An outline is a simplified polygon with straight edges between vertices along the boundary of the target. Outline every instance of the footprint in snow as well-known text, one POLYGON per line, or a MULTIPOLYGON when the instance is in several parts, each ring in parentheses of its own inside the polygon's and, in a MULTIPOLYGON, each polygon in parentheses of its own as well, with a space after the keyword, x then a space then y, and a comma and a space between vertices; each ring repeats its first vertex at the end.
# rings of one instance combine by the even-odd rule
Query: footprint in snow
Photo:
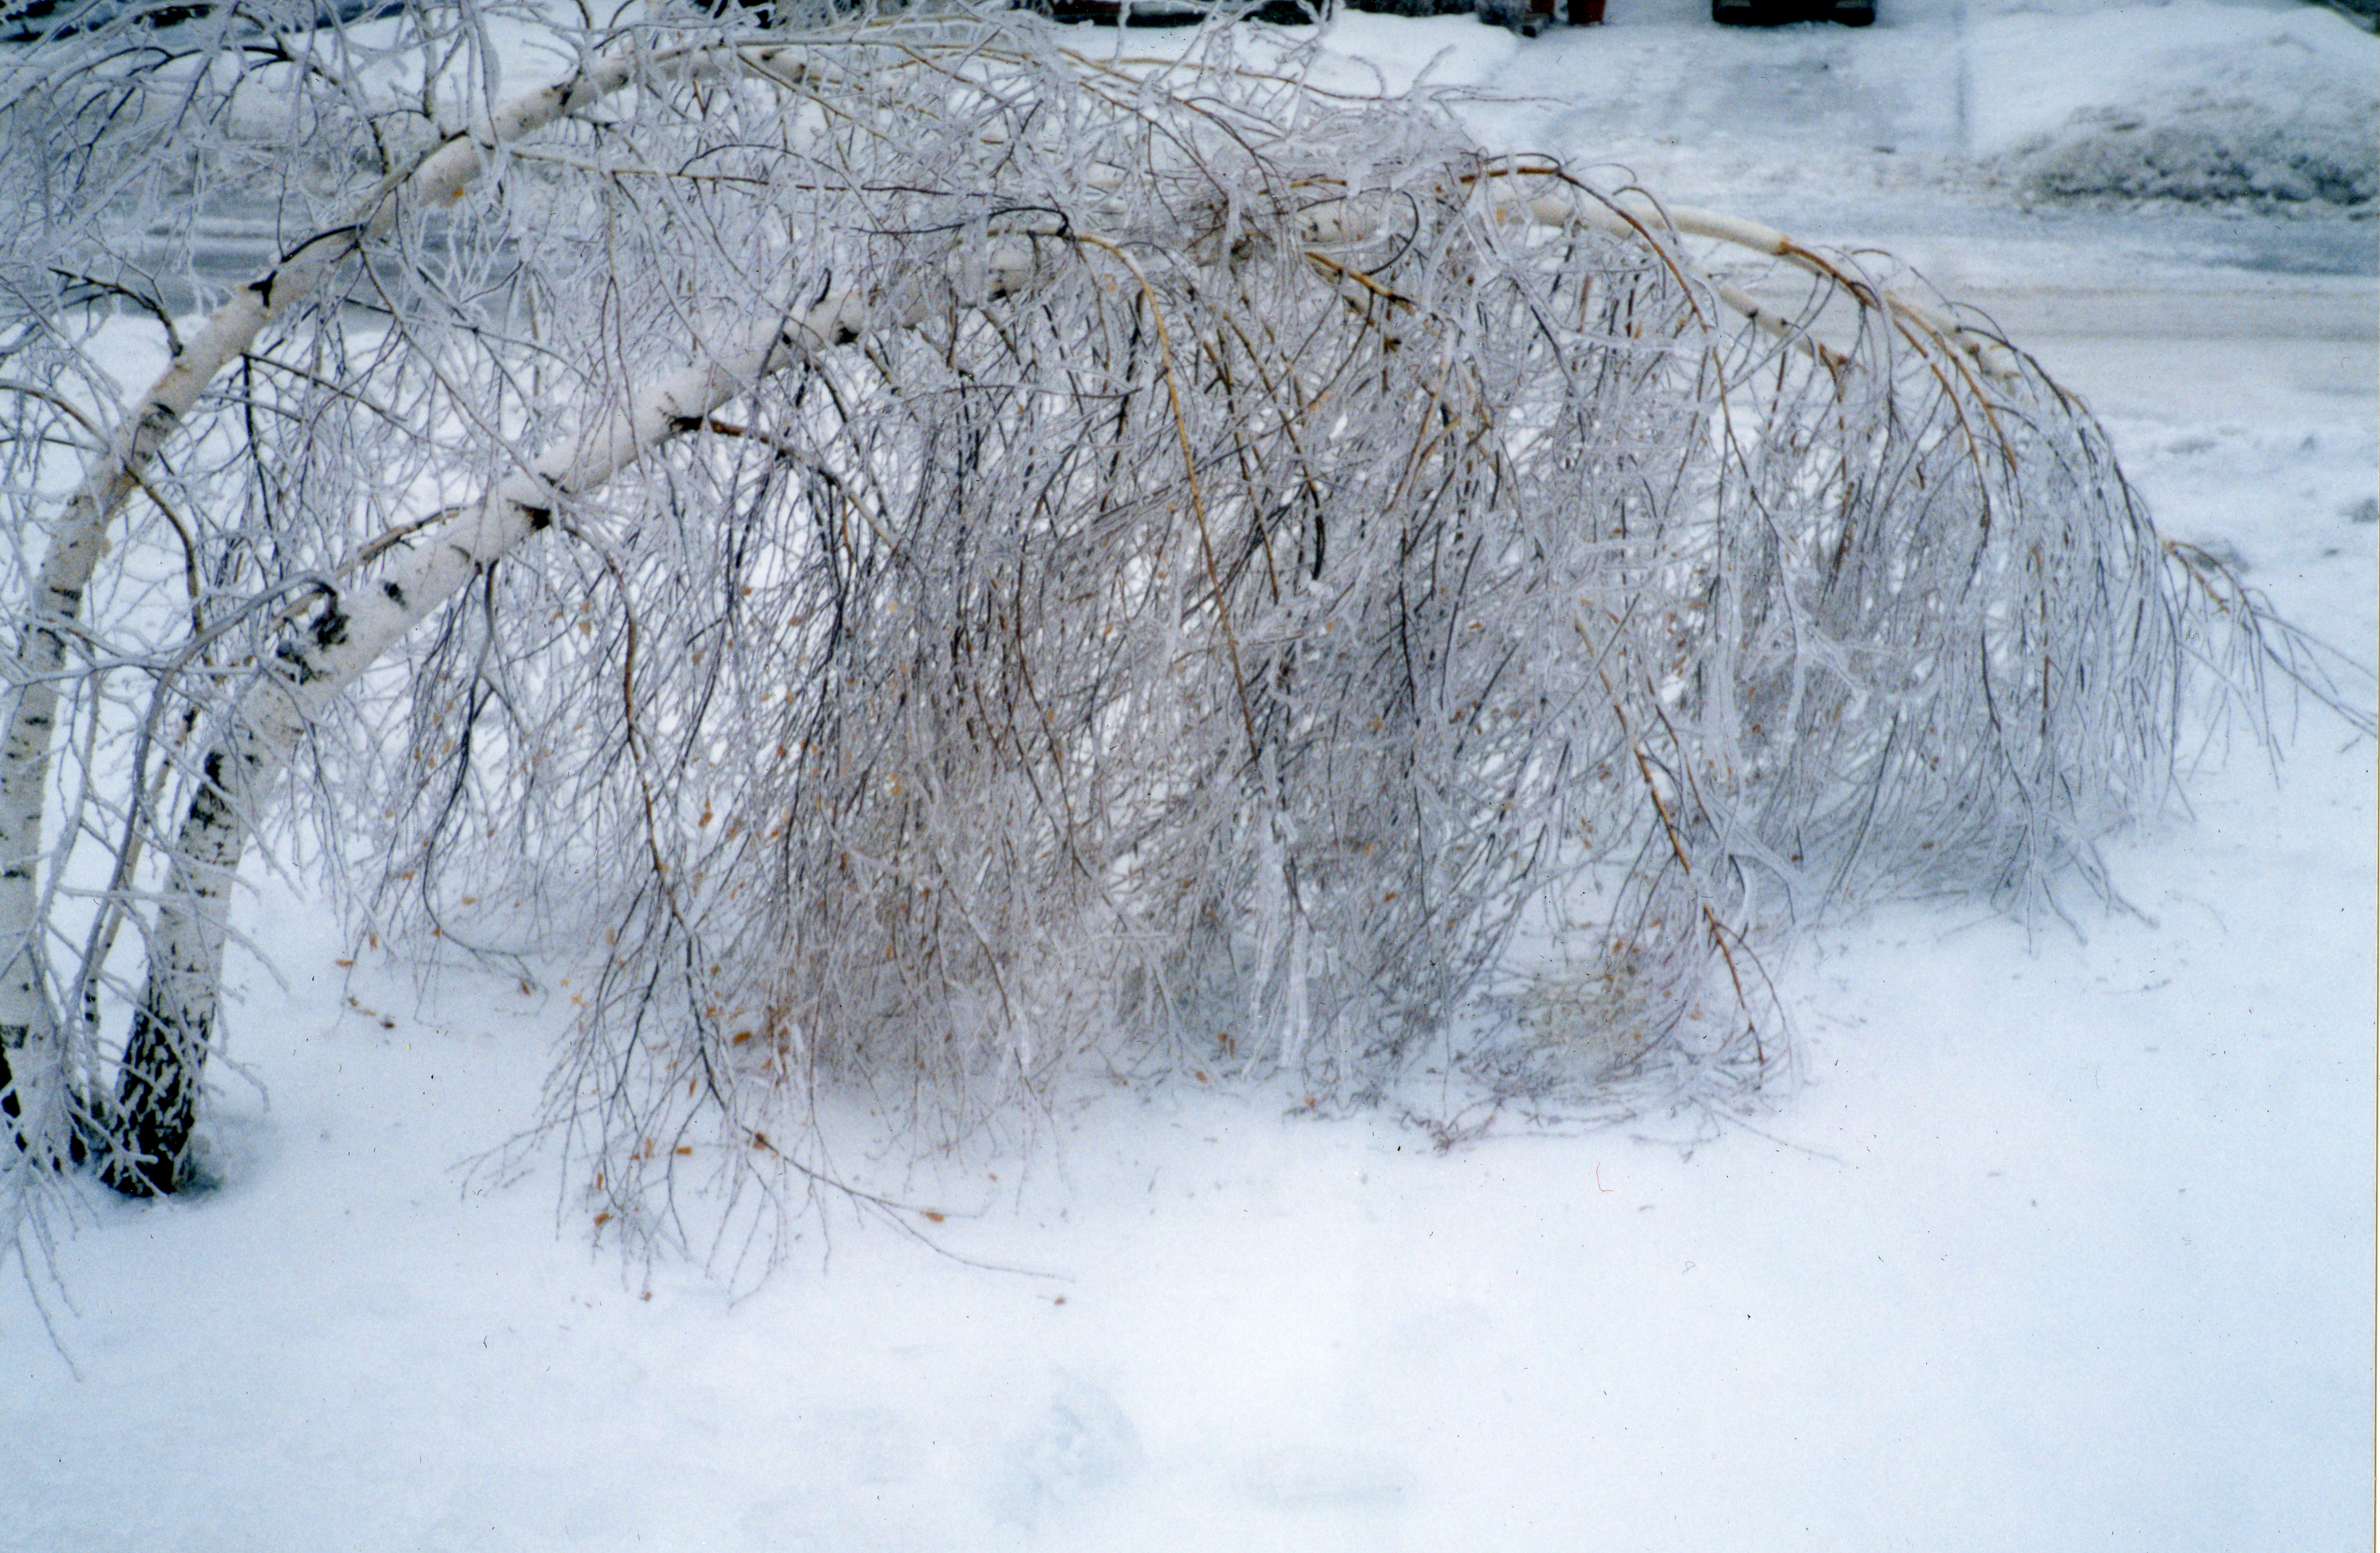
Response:
POLYGON ((1140 1462, 1141 1451, 1137 1434, 1129 1418, 1104 1389, 1059 1371, 1049 1403, 1006 1445, 994 1492, 994 1511, 1001 1523, 1030 1528, 1053 1511, 1077 1502, 1124 1477, 1140 1462))

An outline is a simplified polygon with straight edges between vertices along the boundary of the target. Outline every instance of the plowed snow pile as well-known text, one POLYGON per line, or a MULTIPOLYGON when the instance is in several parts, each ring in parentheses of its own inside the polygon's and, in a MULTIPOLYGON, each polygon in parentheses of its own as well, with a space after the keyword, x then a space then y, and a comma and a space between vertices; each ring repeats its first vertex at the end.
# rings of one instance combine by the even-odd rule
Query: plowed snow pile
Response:
POLYGON ((1980 26, 1974 45, 1976 152, 2038 199, 2095 198, 2364 204, 2380 192, 2380 80, 2371 67, 2370 42, 2335 13, 2305 7, 2269 12, 2233 6, 2186 4, 2112 9, 2086 17, 2025 14, 1997 17, 1980 26), (2057 71, 2038 67, 2049 56, 2062 61, 2057 71))

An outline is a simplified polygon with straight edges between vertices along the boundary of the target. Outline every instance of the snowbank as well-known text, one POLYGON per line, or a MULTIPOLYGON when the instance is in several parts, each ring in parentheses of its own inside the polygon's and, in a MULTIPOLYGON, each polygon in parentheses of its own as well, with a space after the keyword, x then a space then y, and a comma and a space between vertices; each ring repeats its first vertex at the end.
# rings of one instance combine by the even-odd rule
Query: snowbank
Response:
POLYGON ((1972 42, 1974 153, 2039 198, 2154 198, 2198 201, 2261 200, 2361 205, 2380 195, 2380 44, 2337 14, 2302 6, 2282 9, 2180 0, 2167 6, 2123 6, 2079 15, 2025 12, 1991 17, 1976 24, 1972 42))
POLYGON ((1700 0, 1613 0, 1603 28, 1559 28, 1530 42, 1453 18, 1400 32, 1386 18, 1344 17, 1334 38, 1353 59, 1383 62, 1392 86, 1427 66, 1427 79, 1488 93, 1472 115, 1490 143, 1532 146, 1587 165, 1621 164, 1676 198, 1915 187, 1998 200, 2006 188, 2039 201, 2141 199, 2364 208, 2380 190, 2380 42, 2336 12, 2289 0, 2192 0, 2100 6, 2084 0, 1884 0, 1875 28, 1857 31, 1824 24, 1747 30, 1713 28, 1700 0))

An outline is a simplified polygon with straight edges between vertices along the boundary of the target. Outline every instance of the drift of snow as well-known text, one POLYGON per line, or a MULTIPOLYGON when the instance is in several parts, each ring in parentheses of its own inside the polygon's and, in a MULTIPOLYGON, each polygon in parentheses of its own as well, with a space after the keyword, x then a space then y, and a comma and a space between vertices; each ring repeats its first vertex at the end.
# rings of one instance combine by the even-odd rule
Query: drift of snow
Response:
POLYGON ((2022 12, 1998 17, 1976 30, 1978 152, 1995 158, 2040 196, 2160 197, 2204 202, 2252 199, 2362 204, 2380 194, 2380 140, 2371 131, 2380 114, 2380 83, 2371 67, 2369 42, 2337 13, 2301 7, 2259 13, 2243 28, 2239 7, 2183 1, 2149 11, 2126 9, 2071 18, 2022 12), (2047 78, 2029 67, 2052 47, 2073 65, 2047 78))
POLYGON ((1427 43, 1393 51, 1372 41, 1393 24, 1365 17, 1346 18, 1366 58, 1394 53, 1384 69, 1391 85, 1426 71, 1429 79, 1479 87, 1506 101, 1482 115, 1491 142, 1529 143, 1583 164, 1618 163, 1670 198, 1686 199, 1681 184, 1733 188, 1830 202, 1844 193, 1846 176, 1890 188, 1971 187, 1979 174, 2035 200, 2096 197, 2366 206, 2380 190, 2380 85, 2370 36, 2334 12, 2289 1, 2103 5, 2088 0, 1906 0, 1884 6, 1876 29, 1713 30, 1697 0, 1640 0, 1610 7, 1609 25, 1520 42, 1454 18, 1427 24, 1427 43))
MULTIPOLYGON (((2118 849, 2117 880, 2142 914, 2039 939, 1981 913, 1900 908, 1830 932, 1785 972, 1808 1080, 1755 1125, 1687 1150, 1617 1134, 1503 1136, 1443 1158, 1390 1118, 1282 1122, 1283 1097, 1178 1081, 1062 1095, 1033 1155, 845 1161, 919 1210, 908 1221, 964 1262, 838 1215, 806 1259, 738 1303, 699 1268, 621 1269, 548 1168, 504 1179, 457 1171, 527 1124, 573 992, 452 973, 426 998, 351 950, 285 882, 261 881, 241 917, 288 980, 249 967, 231 1052, 263 1090, 225 1074, 209 1141, 215 1191, 147 1205, 93 1195, 42 1309, 23 1286, 0 1298, 0 1431, 11 1465, 0 1547, 725 1548, 1638 1547, 2343 1548, 2370 1545, 2374 746, 2308 708, 2277 776, 2244 746, 2213 757, 2189 790, 2194 816, 2118 849)), ((2375 45, 2325 12, 2251 6, 1891 7, 1872 31, 1714 32, 1690 5, 1614 4, 1613 26, 1521 42, 1467 21, 1345 18, 1340 47, 1398 80, 1428 70, 1504 93, 1474 115, 1492 143, 1623 158, 1675 200, 1734 206, 1815 237, 1884 236, 1969 287, 2097 408, 2167 530, 2235 552, 2288 613, 2367 661, 2375 637, 2374 253, 2363 220, 2022 215, 2044 159, 2222 124, 2234 140, 2364 115, 2375 45)))

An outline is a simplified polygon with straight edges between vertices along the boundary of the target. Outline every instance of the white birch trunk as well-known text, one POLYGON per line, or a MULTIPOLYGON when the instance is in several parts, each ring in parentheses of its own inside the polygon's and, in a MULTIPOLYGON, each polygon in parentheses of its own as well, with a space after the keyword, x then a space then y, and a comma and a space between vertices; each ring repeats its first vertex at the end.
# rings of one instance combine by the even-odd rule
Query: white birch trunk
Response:
POLYGON ((486 164, 487 153, 606 97, 660 62, 693 72, 757 69, 786 80, 783 49, 711 48, 657 57, 615 56, 508 102, 480 125, 427 153, 409 173, 385 181, 348 224, 325 230, 294 247, 267 273, 239 287, 132 406, 106 450, 91 466, 58 517, 4 677, 13 691, 0 744, 0 1111, 22 1147, 44 1135, 18 1119, 55 1113, 36 1092, 59 1079, 64 1049, 46 989, 41 916, 42 835, 61 686, 67 673, 67 647, 115 516, 208 385, 294 306, 320 290, 334 272, 368 239, 389 231, 404 208, 448 203, 460 197, 486 164))
POLYGON ((556 504, 595 490, 654 448, 698 425, 730 399, 821 347, 856 339, 867 318, 863 302, 853 292, 838 291, 801 314, 778 314, 726 350, 643 389, 603 424, 505 481, 455 528, 439 532, 374 579, 327 600, 255 686, 202 766, 204 780, 181 825, 150 943, 150 973, 119 1074, 112 1151, 100 1162, 103 1178, 118 1190, 140 1196, 174 1190, 183 1171, 203 1064, 216 1019, 230 892, 256 808, 315 720, 391 647, 517 545, 551 524, 556 504))

